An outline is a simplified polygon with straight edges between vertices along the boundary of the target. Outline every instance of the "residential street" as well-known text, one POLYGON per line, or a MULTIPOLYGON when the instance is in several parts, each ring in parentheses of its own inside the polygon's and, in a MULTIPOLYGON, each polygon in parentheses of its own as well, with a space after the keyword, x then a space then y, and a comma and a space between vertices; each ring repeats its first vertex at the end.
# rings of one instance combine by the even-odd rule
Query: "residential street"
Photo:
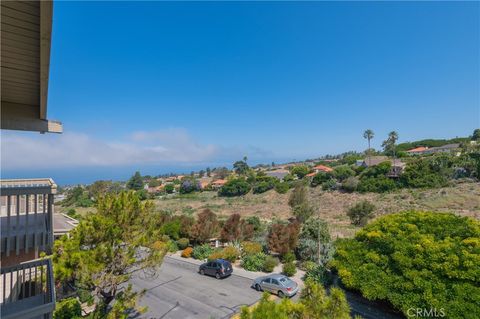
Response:
POLYGON ((147 278, 141 274, 132 280, 135 289, 147 289, 146 295, 141 298, 140 304, 148 307, 148 311, 139 318, 153 318, 157 319, 164 318, 228 318, 244 305, 248 305, 256 302, 262 294, 250 288, 252 281, 234 274, 224 279, 218 280, 213 277, 202 276, 197 273, 198 267, 192 264, 166 257, 161 267, 157 279, 147 278))

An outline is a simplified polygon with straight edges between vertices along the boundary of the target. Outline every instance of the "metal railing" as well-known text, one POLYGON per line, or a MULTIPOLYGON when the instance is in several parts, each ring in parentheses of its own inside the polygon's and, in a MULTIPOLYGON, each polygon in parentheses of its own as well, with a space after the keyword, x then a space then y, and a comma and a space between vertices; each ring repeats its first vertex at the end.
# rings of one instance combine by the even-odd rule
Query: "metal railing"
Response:
POLYGON ((50 259, 41 259, 24 263, 9 267, 2 267, 0 279, 1 303, 1 315, 3 319, 18 318, 18 319, 37 318, 51 318, 55 305, 55 295, 53 274, 52 263, 50 259))

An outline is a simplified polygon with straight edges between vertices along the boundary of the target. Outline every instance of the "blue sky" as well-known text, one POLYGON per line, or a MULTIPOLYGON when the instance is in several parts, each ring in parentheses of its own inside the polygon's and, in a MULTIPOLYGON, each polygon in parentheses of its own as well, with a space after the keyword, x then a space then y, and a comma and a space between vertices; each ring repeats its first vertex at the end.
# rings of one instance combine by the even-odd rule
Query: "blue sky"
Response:
POLYGON ((306 158, 367 148, 361 132, 368 127, 376 131, 373 147, 379 147, 389 130, 397 130, 401 141, 429 138, 446 138, 468 135, 480 125, 480 24, 480 6, 478 2, 396 2, 301 2, 248 2, 244 3, 222 2, 167 3, 161 2, 55 2, 49 97, 49 118, 63 121, 65 134, 58 136, 48 136, 31 133, 4 133, 2 145, 2 169, 5 175, 31 174, 26 168, 54 175, 63 182, 90 181, 99 178, 126 178, 135 168, 151 174, 227 163, 246 154, 254 163, 306 158), (35 146, 45 160, 36 169, 22 153, 35 146), (50 163, 48 154, 56 154, 57 164, 50 163))

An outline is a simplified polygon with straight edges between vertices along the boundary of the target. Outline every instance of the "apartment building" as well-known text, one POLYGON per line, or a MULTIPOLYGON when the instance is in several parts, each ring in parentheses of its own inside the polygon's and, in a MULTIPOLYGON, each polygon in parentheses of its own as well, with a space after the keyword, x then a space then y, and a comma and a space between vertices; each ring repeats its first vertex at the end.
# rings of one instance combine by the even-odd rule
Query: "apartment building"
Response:
MULTIPOLYGON (((51 318, 55 307, 55 296, 53 272, 51 260, 41 253, 50 254, 53 246, 53 201, 57 186, 51 178, 33 178, 31 179, 3 179, 0 183, 1 261, 0 287, 1 318, 6 319, 51 318)), ((61 123, 47 119, 47 106, 53 3, 49 1, 1 1, 1 129, 30 131, 36 133, 62 133, 61 123)))

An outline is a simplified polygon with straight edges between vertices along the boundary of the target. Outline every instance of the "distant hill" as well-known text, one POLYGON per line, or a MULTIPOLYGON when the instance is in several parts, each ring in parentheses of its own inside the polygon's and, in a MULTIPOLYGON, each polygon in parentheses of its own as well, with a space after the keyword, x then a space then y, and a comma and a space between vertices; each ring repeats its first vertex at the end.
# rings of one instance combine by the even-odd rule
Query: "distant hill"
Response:
POLYGON ((446 139, 426 139, 417 141, 400 143, 397 147, 397 151, 406 151, 420 146, 431 147, 437 147, 442 146, 448 144, 457 143, 461 143, 465 142, 470 141, 470 137, 456 137, 458 138, 446 139))

